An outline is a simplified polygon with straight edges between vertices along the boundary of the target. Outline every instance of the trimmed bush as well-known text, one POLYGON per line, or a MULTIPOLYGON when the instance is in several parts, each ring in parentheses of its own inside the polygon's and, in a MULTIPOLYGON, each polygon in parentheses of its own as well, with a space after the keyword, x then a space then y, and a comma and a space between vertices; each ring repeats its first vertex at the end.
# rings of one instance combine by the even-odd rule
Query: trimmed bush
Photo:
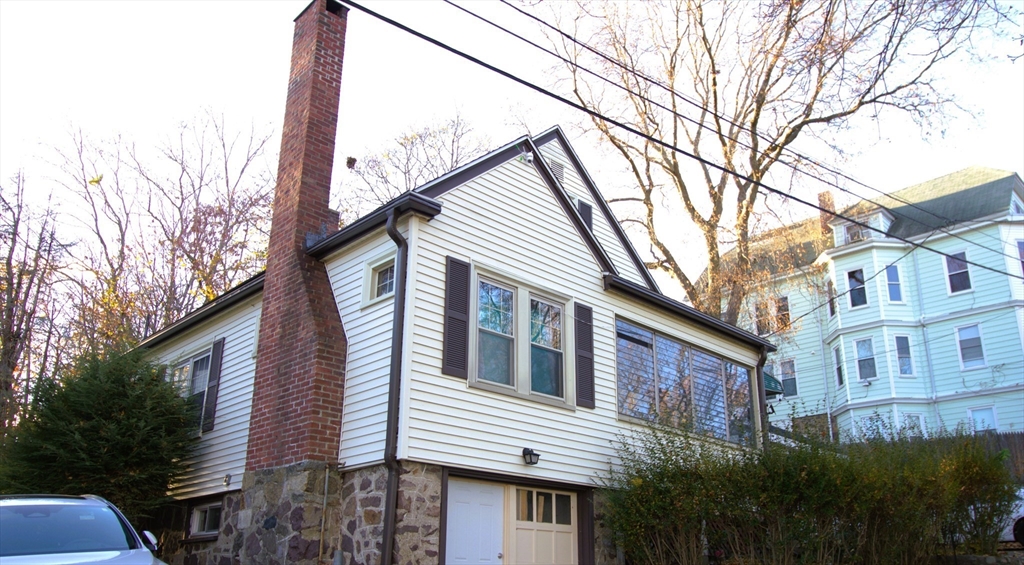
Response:
POLYGON ((1008 514, 1015 488, 999 457, 989 456, 978 438, 958 431, 927 440, 907 437, 873 438, 864 442, 839 445, 825 443, 773 444, 760 451, 741 451, 726 446, 709 444, 671 427, 653 427, 619 439, 618 454, 621 461, 606 477, 604 522, 614 533, 629 562, 636 565, 698 564, 709 561, 736 564, 868 564, 923 563, 942 551, 945 539, 978 551, 994 552, 1000 520, 1008 514))

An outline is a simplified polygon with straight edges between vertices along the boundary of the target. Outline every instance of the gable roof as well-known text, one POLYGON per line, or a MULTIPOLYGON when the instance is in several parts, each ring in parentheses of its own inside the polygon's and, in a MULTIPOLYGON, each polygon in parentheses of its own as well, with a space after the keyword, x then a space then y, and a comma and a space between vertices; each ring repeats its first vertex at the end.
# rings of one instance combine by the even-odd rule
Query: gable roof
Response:
POLYGON ((1004 212, 1009 208, 1012 194, 1016 191, 1019 196, 1024 188, 1024 184, 1016 173, 1010 171, 974 166, 873 199, 875 203, 863 201, 842 211, 843 216, 854 216, 872 212, 882 208, 888 208, 894 218, 887 235, 908 238, 938 229, 948 228, 959 223, 976 220, 1004 212))
MULTIPOLYGON (((307 254, 316 259, 323 260, 357 239, 385 225, 388 216, 413 212, 431 218, 441 213, 444 205, 435 198, 527 152, 535 154, 534 165, 601 268, 605 287, 659 307, 694 322, 705 324, 718 333, 757 347, 774 351, 775 347, 768 341, 702 313, 693 308, 662 295, 640 258, 568 142, 562 130, 557 125, 537 137, 523 136, 473 161, 398 197, 307 248, 307 254), (584 180, 588 190, 647 284, 643 285, 628 280, 620 276, 610 258, 583 219, 568 193, 556 179, 545 159, 541 158, 538 146, 557 140, 584 180)), ((143 340, 139 347, 152 347, 176 336, 219 313, 262 291, 264 274, 260 273, 218 297, 174 323, 143 340)))

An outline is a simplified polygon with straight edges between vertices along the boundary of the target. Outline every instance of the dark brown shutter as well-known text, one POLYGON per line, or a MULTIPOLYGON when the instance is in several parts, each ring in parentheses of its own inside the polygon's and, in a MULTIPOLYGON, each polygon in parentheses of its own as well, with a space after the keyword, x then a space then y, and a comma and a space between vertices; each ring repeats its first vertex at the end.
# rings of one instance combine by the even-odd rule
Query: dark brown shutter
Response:
POLYGON ((442 374, 468 379, 470 287, 470 267, 469 263, 448 256, 446 262, 445 309, 444 337, 442 367, 442 374))
POLYGON ((201 432, 207 432, 214 430, 216 407, 217 403, 224 344, 224 339, 222 338, 214 342, 212 350, 208 383, 203 411, 201 432))
POLYGON ((576 406, 586 408, 595 408, 594 377, 593 332, 593 312, 591 307, 576 303, 575 308, 575 339, 576 351, 575 355, 576 373, 576 406))
POLYGON ((580 200, 578 202, 578 209, 581 216, 584 222, 588 229, 593 230, 593 208, 590 204, 580 200))

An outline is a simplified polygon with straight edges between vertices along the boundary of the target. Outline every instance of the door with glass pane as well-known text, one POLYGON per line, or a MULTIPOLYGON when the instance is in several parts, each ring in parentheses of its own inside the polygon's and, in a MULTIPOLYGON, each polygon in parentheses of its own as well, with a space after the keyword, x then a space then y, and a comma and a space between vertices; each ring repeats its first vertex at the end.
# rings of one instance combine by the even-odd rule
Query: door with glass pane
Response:
POLYGON ((511 558, 507 563, 522 565, 540 564, 573 565, 577 563, 576 516, 576 494, 529 487, 509 487, 509 517, 512 543, 510 544, 511 558))

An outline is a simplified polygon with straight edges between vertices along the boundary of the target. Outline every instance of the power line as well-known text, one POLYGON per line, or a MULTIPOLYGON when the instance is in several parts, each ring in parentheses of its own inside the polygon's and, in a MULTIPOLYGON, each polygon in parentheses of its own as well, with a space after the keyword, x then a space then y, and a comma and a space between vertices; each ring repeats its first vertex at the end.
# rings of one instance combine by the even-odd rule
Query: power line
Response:
MULTIPOLYGON (((931 230, 937 230, 950 236, 1012 259, 1017 258, 999 249, 994 249, 976 243, 945 229, 960 222, 899 197, 868 185, 842 172, 821 163, 786 146, 781 150, 835 175, 930 215, 944 222, 941 226, 932 226, 858 194, 836 183, 798 169, 795 165, 787 161, 778 162, 795 172, 837 189, 889 212, 931 230)), ((728 139, 749 150, 755 149, 740 139, 714 129, 701 121, 684 115, 644 95, 597 73, 482 16, 449 0, 444 1, 450 5, 510 35, 555 58, 600 80, 641 99, 683 120, 728 139)), ((775 143, 760 133, 755 133, 747 126, 737 123, 730 118, 703 106, 682 93, 602 52, 568 34, 534 14, 529 13, 505 0, 501 0, 506 6, 552 30, 581 47, 625 71, 652 84, 657 86, 693 106, 733 126, 770 144, 775 143)), ((986 237, 1002 244, 1000 239, 987 233, 981 232, 986 237)))
POLYGON ((340 0, 344 3, 375 18, 489 70, 519 84, 562 103, 672 151, 681 154, 709 167, 775 194, 842 219, 850 223, 913 246, 1002 275, 1023 280, 1024 276, 1011 274, 976 262, 961 259, 950 254, 911 241, 899 236, 890 236, 881 230, 861 221, 847 217, 775 188, 661 140, 645 134, 626 124, 611 118, 483 61, 477 58, 367 8, 351 0, 340 0))

